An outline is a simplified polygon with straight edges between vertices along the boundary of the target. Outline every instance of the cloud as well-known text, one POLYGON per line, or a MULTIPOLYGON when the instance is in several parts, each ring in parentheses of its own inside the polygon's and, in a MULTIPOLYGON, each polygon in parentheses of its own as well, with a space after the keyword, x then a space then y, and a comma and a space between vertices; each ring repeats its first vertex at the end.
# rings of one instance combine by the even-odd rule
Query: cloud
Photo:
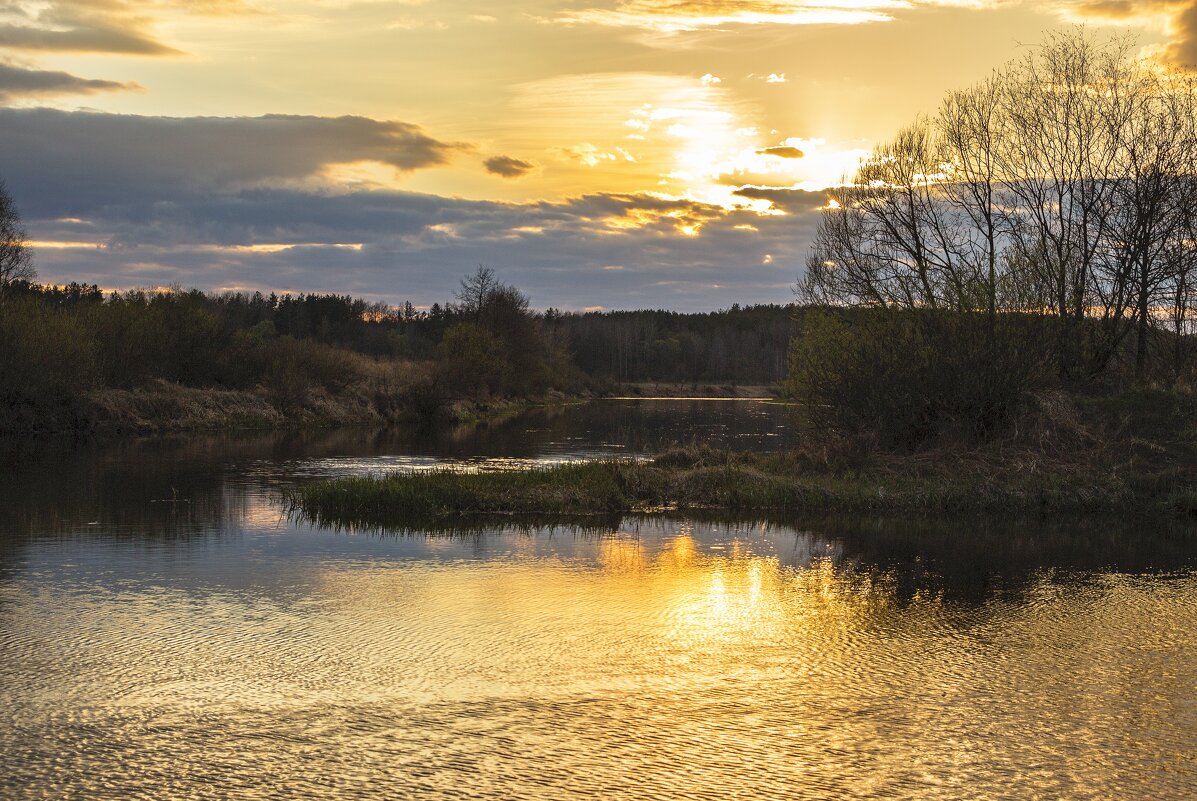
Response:
POLYGON ((758 25, 849 25, 892 21, 897 13, 913 9, 955 8, 980 9, 1002 5, 1005 0, 609 0, 603 4, 561 13, 556 21, 567 24, 591 24, 636 28, 658 34, 667 34, 758 25))
POLYGON ((165 4, 195 14, 212 16, 255 15, 263 12, 259 9, 244 0, 164 0, 165 4))
POLYGON ((1078 21, 1105 21, 1122 23, 1171 17, 1184 7, 1192 5, 1192 0, 1058 0, 1058 11, 1068 18, 1078 21))
POLYGON ((58 0, 43 4, 7 3, 0 11, 0 47, 23 50, 69 52, 94 52, 145 55, 175 55, 178 51, 156 40, 148 31, 150 19, 131 4, 120 0, 58 0))
POLYGON ((242 0, 59 0, 21 3, 10 0, 0 4, 0 47, 19 50, 82 53, 102 53, 151 56, 179 55, 180 51, 158 40, 151 31, 158 17, 179 13, 210 16, 226 16, 262 13, 242 0))
POLYGON ((1178 14, 1174 20, 1174 27, 1173 40, 1166 51, 1166 57, 1168 61, 1174 64, 1190 68, 1197 67, 1197 2, 1178 14))
POLYGON ((0 26, 0 47, 22 50, 34 50, 68 52, 96 52, 143 55, 177 55, 178 51, 137 33, 96 25, 56 30, 9 24, 0 26))
POLYGON ((487 171, 505 178, 520 178, 535 169, 535 164, 513 157, 500 155, 486 159, 483 163, 487 171))
POLYGON ((147 193, 144 181, 107 172, 107 180, 82 193, 60 175, 11 170, 13 160, 0 155, 0 174, 13 175, 9 187, 24 215, 32 239, 56 244, 34 250, 43 281, 81 280, 112 287, 182 284, 209 289, 237 286, 272 290, 349 292, 391 302, 429 303, 449 299, 459 276, 478 263, 494 264, 505 279, 528 291, 538 306, 632 308, 648 306, 698 310, 751 302, 788 302, 791 286, 804 261, 822 197, 812 193, 787 216, 767 216, 686 200, 639 194, 598 193, 551 202, 501 203, 386 190, 333 193, 300 187, 213 190, 186 186, 157 186, 147 193))
POLYGON ((793 146, 774 146, 761 149, 755 152, 761 155, 766 155, 790 159, 800 159, 805 155, 803 151, 793 146))
POLYGON ((1170 42, 1157 50, 1157 55, 1166 63, 1176 66, 1191 68, 1197 67, 1197 0, 1063 0, 1058 10, 1065 18, 1076 22, 1138 26, 1164 30, 1170 42))
POLYGON ((734 192, 735 196, 753 200, 767 200, 774 209, 790 214, 801 215, 817 210, 826 204, 826 198, 825 193, 792 188, 753 186, 742 186, 734 192))
POLYGON ((529 292, 536 306, 629 308, 652 307, 699 310, 753 302, 789 302, 793 282, 805 258, 817 213, 772 218, 639 195, 590 195, 552 203, 510 204, 381 191, 329 196, 292 190, 254 190, 233 195, 200 197, 156 204, 114 197, 77 218, 31 217, 26 220, 34 239, 82 243, 84 247, 35 249, 35 259, 44 281, 82 280, 112 287, 180 284, 210 289, 233 286, 271 290, 347 292, 395 303, 408 300, 425 305, 450 298, 458 278, 480 262, 495 266, 504 278, 529 292), (679 233, 679 219, 702 223, 694 237, 679 233), (757 231, 742 228, 750 219, 757 231))
POLYGON ((134 82, 124 83, 114 81, 85 79, 60 71, 47 71, 21 67, 0 62, 0 102, 9 102, 15 99, 56 95, 87 95, 112 91, 141 91, 142 87, 134 82))
MULTIPOLYGON (((580 9, 562 12, 555 20, 570 25, 588 24, 639 29, 653 36, 643 41, 660 44, 670 42, 670 34, 708 30, 727 31, 753 26, 850 25, 891 22, 900 14, 914 10, 954 8, 981 10, 1018 5, 1057 15, 1072 22, 1139 26, 1168 33, 1172 42, 1162 51, 1165 60, 1175 64, 1197 65, 1197 0, 1017 0, 605 0, 580 9)), ((762 78, 771 83, 786 83, 784 72, 762 78)))
POLYGON ((0 154, 0 176, 32 185, 43 181, 85 201, 88 195, 108 195, 115 186, 140 197, 173 196, 180 192, 212 192, 233 191, 248 187, 285 185, 303 181, 320 183, 322 174, 335 165, 375 161, 400 174, 445 163, 466 146, 440 141, 413 124, 356 117, 326 117, 272 115, 257 117, 206 117, 176 118, 12 108, 0 110, 0 130, 4 131, 5 147, 0 154))

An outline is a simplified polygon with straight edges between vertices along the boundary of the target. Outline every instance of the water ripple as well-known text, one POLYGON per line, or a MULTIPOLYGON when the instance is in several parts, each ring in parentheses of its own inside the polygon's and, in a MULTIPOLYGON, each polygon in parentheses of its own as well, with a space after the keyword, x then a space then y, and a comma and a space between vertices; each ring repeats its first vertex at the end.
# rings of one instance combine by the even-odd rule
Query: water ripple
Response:
POLYGON ((1196 661, 1197 578, 1106 574, 1066 582, 1044 573, 1020 597, 960 606, 933 594, 900 600, 886 574, 871 573, 815 541, 787 549, 784 532, 706 538, 689 523, 676 530, 575 543, 511 536, 503 559, 315 561, 296 592, 279 593, 269 584, 202 592, 162 585, 42 582, 32 575, 6 584, 0 600, 0 795, 6 798, 477 798, 492 799, 894 798, 901 799, 1191 797, 1197 781, 1196 661), (805 561, 783 563, 777 552, 807 552, 805 561))

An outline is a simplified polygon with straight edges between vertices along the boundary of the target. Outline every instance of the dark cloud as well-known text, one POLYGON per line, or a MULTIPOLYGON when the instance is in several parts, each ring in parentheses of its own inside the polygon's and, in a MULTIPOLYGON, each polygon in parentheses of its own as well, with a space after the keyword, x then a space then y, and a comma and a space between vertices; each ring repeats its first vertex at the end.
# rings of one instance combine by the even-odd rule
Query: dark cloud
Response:
POLYGON ((0 173, 14 183, 55 185, 86 205, 92 195, 108 196, 114 187, 139 198, 172 197, 183 191, 221 191, 298 181, 316 175, 331 165, 366 161, 381 162, 402 173, 443 163, 464 146, 438 141, 413 124, 356 117, 332 118, 297 116, 167 118, 37 109, 0 109, 0 126, 6 146, 0 151, 0 173))
POLYGON ((83 280, 111 288, 179 284, 207 289, 245 288, 349 292, 382 300, 425 304, 450 298, 460 275, 482 263, 495 266, 505 278, 528 291, 537 306, 629 308, 650 306, 694 310, 755 302, 787 302, 817 218, 818 195, 776 197, 775 204, 792 210, 787 216, 764 216, 691 201, 636 194, 595 194, 554 202, 500 203, 385 190, 339 192, 309 178, 330 164, 371 158, 405 170, 438 164, 457 150, 409 125, 351 118, 268 117, 175 119, 0 108, 0 124, 6 146, 0 150, 0 169, 35 241, 93 244, 89 247, 37 246, 34 258, 44 281, 83 280))
POLYGON ((25 68, 10 64, 0 63, 0 102, 6 102, 19 98, 69 94, 78 95, 93 94, 110 91, 138 91, 143 88, 135 83, 124 83, 106 80, 94 80, 81 78, 62 71, 49 71, 25 68))
POLYGON ((488 172, 507 178, 518 178, 523 176, 535 169, 535 164, 516 158, 502 155, 486 159, 483 163, 488 172))
POLYGON ((7 0, 0 3, 0 47, 29 51, 105 53, 150 56, 180 55, 180 51, 158 40, 153 33, 154 15, 162 12, 222 16, 260 14, 255 7, 240 0, 55 0, 23 5, 7 0))
POLYGON ((765 148, 757 151, 758 154, 767 155, 790 159, 794 159, 803 158, 805 154, 797 148, 790 146, 776 146, 765 148))
POLYGON ((82 208, 48 185, 33 193, 13 185, 16 201, 43 210, 27 219, 32 238, 54 242, 92 242, 102 247, 86 249, 35 248, 36 262, 44 281, 82 280, 110 287, 181 285, 213 289, 241 288, 348 292, 396 303, 407 299, 422 305, 450 298, 459 277, 481 262, 496 267, 504 278, 529 292, 536 306, 631 308, 654 307, 696 310, 725 307, 733 303, 788 302, 818 215, 811 208, 788 216, 761 217, 747 212, 647 196, 596 194, 555 203, 511 204, 388 191, 333 195, 293 190, 253 190, 224 194, 190 194, 154 202, 114 189, 100 204, 82 208), (696 236, 682 235, 683 225, 695 225, 696 236))
POLYGON ((768 200, 775 209, 791 214, 804 214, 827 204, 825 193, 788 188, 753 186, 744 186, 732 193, 737 196, 753 200, 768 200))
POLYGON ((176 55, 180 52, 134 31, 128 31, 97 25, 56 30, 20 25, 6 24, 0 26, 0 47, 31 51, 86 52, 96 52, 143 55, 176 55))

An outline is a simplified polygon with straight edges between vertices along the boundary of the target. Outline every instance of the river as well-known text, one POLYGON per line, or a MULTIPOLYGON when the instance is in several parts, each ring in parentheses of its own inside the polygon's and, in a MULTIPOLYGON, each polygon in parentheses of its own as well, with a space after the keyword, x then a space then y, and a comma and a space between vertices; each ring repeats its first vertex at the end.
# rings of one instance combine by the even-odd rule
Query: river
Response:
POLYGON ((322 529, 289 516, 280 492, 297 481, 390 469, 511 467, 612 454, 641 455, 678 440, 757 449, 784 449, 795 441, 783 406, 747 401, 606 401, 534 413, 488 428, 427 433, 356 430, 6 444, 0 502, 0 799, 450 799, 830 799, 1192 799, 1197 787, 1197 531, 1159 521, 821 518, 752 521, 630 518, 598 530, 524 527, 434 536, 322 529))

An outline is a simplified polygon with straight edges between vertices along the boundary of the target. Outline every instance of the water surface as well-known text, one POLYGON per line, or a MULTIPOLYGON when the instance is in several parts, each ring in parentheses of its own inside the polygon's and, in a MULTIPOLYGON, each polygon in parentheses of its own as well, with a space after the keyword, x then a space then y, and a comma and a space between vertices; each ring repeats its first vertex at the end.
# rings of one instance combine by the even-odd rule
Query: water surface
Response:
POLYGON ((759 403, 619 402, 544 412, 486 430, 423 434, 371 431, 192 437, 81 445, 10 445, 3 453, 9 479, 0 499, 0 798, 228 798, 760 799, 799 798, 1021 799, 1192 798, 1197 788, 1197 538, 1183 527, 1122 521, 934 521, 819 518, 742 522, 629 518, 604 529, 527 528, 435 537, 323 530, 288 518, 278 499, 280 487, 321 476, 448 464, 468 469, 654 450, 672 440, 706 440, 739 447, 780 448, 791 442, 783 408, 759 403))

